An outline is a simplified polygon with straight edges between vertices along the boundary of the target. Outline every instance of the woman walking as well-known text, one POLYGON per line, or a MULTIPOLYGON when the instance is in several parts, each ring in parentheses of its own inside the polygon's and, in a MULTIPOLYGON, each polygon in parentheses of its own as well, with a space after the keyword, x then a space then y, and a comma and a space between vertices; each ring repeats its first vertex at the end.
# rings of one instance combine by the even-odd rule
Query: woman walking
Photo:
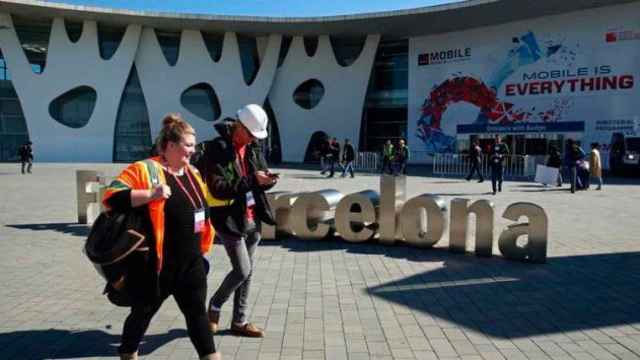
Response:
POLYGON ((597 142, 591 144, 591 149, 589 165, 590 163, 590 176, 594 178, 598 182, 598 186, 595 190, 601 190, 603 185, 602 176, 602 169, 601 158, 599 148, 600 150, 600 146, 597 142))
POLYGON ((152 255, 147 263, 142 263, 131 269, 125 279, 125 290, 134 297, 131 311, 124 324, 121 344, 119 348, 120 360, 134 360, 138 358, 138 348, 152 318, 169 295, 173 296, 186 320, 188 334, 202 360, 221 360, 220 354, 216 352, 212 333, 209 327, 205 305, 207 290, 206 275, 209 267, 203 256, 212 247, 214 231, 209 220, 207 199, 210 195, 197 170, 189 164, 191 155, 195 152, 196 139, 194 129, 178 115, 171 114, 165 117, 156 145, 160 155, 130 165, 109 185, 104 198, 104 205, 117 211, 142 211, 149 225, 149 247, 152 255))

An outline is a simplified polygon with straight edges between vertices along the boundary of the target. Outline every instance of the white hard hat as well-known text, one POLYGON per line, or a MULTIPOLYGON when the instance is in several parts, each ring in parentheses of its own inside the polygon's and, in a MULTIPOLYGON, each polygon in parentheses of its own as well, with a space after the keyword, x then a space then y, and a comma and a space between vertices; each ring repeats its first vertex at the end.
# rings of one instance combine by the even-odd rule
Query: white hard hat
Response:
POLYGON ((238 110, 237 113, 238 120, 244 125, 255 138, 260 139, 265 139, 268 135, 267 129, 268 121, 268 117, 262 106, 255 104, 248 104, 238 110))

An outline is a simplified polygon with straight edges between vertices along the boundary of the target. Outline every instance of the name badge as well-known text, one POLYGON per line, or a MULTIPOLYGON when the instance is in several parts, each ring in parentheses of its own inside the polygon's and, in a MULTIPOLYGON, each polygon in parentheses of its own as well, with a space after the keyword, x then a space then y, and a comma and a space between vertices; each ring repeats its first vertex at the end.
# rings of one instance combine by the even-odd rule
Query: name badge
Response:
POLYGON ((252 192, 251 191, 246 193, 246 201, 247 207, 250 207, 255 205, 255 200, 252 192))
POLYGON ((194 212, 194 233, 199 233, 203 231, 205 226, 205 210, 203 209, 199 209, 194 212))

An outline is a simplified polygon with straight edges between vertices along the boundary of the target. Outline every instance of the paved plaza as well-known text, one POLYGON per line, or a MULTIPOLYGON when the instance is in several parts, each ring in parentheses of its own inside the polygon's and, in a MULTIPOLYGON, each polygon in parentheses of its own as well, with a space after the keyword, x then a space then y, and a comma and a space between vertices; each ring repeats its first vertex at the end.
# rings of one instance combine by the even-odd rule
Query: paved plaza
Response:
MULTIPOLYGON (((224 359, 289 359, 363 360, 368 359, 640 359, 640 179, 613 179, 600 191, 580 192, 574 195, 554 187, 544 188, 531 182, 506 182, 502 194, 490 195, 490 182, 479 183, 438 177, 410 176, 407 180, 408 196, 428 193, 441 195, 448 205, 452 198, 493 199, 496 210, 493 258, 448 253, 448 231, 434 249, 417 249, 403 245, 385 246, 374 243, 350 244, 340 240, 306 241, 290 238, 263 242, 258 250, 251 294, 251 320, 266 329, 267 337, 260 339, 239 338, 227 332, 231 303, 224 305, 221 321, 224 330, 214 337, 224 359), (521 200, 542 205, 549 218, 548 263, 535 265, 504 260, 495 244, 501 231, 512 222, 501 217, 505 207, 521 200)), ((114 359, 127 309, 112 306, 101 293, 104 283, 81 251, 89 228, 76 222, 75 169, 98 170, 115 175, 123 165, 112 164, 35 164, 33 175, 19 175, 19 164, 0 164, 0 359, 114 359)), ((167 301, 153 320, 140 351, 145 359, 194 359, 198 358, 187 336, 185 322, 173 299, 167 301)), ((379 176, 361 173, 354 179, 324 179, 314 170, 278 169, 283 178, 274 190, 307 191, 332 188, 347 194, 367 189, 379 190, 379 176)), ((231 268, 223 248, 217 245, 210 255, 214 270, 209 276, 209 296, 231 268)))

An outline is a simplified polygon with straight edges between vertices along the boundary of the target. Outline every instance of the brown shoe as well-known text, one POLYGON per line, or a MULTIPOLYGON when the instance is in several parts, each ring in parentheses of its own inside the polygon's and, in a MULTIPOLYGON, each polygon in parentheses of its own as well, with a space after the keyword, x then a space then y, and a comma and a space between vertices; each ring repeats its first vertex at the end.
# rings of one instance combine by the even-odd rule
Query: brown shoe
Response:
POLYGON ((221 356, 219 352, 215 352, 217 353, 214 353, 200 357, 200 360, 220 360, 221 358, 221 356))
POLYGON ((220 312, 218 311, 209 310, 208 315, 209 323, 209 327, 212 333, 217 333, 219 327, 218 324, 219 324, 220 312))
POLYGON ((254 325, 250 323, 246 323, 246 324, 241 326, 234 324, 231 325, 231 331, 237 335, 248 337, 254 337, 259 338, 264 337, 264 331, 260 329, 254 325))
POLYGON ((138 352, 133 352, 135 353, 120 353, 120 359, 123 360, 138 360, 138 352))

